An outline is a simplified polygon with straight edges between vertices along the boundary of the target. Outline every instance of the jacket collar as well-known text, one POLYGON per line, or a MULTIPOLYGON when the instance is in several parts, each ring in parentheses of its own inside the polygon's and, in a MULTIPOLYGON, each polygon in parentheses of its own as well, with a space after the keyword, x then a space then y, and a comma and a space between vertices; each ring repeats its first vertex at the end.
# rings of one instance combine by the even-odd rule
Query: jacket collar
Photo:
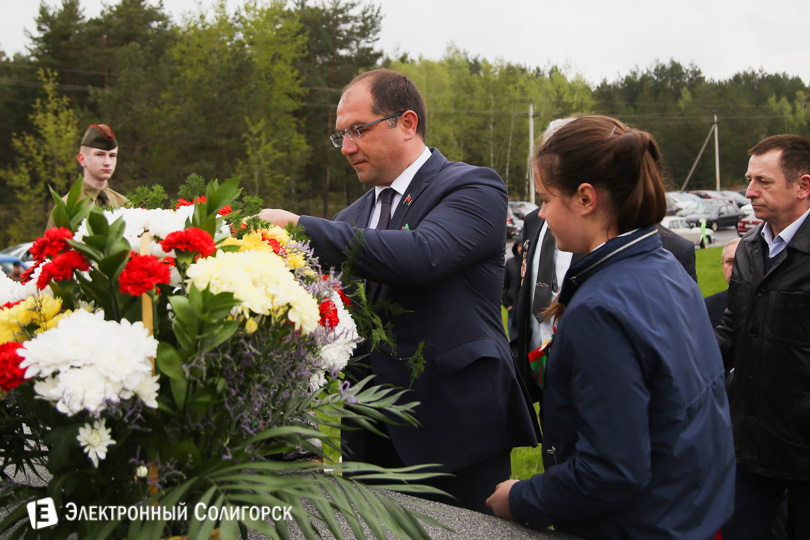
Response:
POLYGON ((389 228, 394 229, 398 229, 404 226, 407 213, 411 206, 430 184, 433 179, 444 167, 448 161, 437 148, 431 148, 431 156, 416 173, 402 197, 393 215, 389 228))
MULTIPOLYGON (((810 215, 804 222, 793 237, 787 247, 792 248, 800 251, 804 253, 810 253, 810 215)), ((761 223, 745 235, 742 240, 743 242, 760 244, 761 240, 761 232, 766 223, 761 223)))
POLYGON ((660 248, 662 244, 656 226, 650 226, 633 232, 629 234, 613 238, 572 265, 567 272, 559 298, 558 302, 566 306, 578 288, 592 276, 604 268, 614 263, 640 253, 660 248))

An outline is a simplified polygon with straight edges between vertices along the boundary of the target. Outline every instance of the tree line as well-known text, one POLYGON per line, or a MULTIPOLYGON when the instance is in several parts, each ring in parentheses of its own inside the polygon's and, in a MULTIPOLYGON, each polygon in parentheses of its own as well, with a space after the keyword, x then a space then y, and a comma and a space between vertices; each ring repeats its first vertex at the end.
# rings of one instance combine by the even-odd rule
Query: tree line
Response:
MULTIPOLYGON (((80 173, 75 157, 84 128, 91 123, 108 123, 114 130, 120 145, 118 167, 112 181, 115 189, 125 193, 139 186, 160 185, 172 196, 190 173, 224 180, 238 175, 247 193, 263 198, 265 204, 329 218, 365 190, 328 137, 334 128, 336 106, 342 87, 361 71, 383 66, 409 75, 423 92, 427 106, 427 142, 451 159, 494 168, 505 180, 513 199, 528 198, 529 121, 538 136, 549 120, 577 113, 605 113, 653 133, 661 145, 671 188, 681 187, 718 113, 719 117, 721 183, 725 187, 742 187, 747 163, 746 150, 765 136, 787 131, 809 136, 807 109, 808 89, 800 77, 749 70, 722 81, 708 80, 695 65, 684 66, 674 60, 631 70, 625 77, 593 86, 555 66, 541 68, 476 57, 450 45, 440 60, 387 56, 376 47, 383 20, 381 8, 369 0, 250 0, 232 14, 219 4, 174 23, 162 7, 145 0, 112 1, 97 17, 85 18, 80 0, 64 0, 54 8, 41 3, 29 50, 9 58, 0 50, 0 191, 0 245, 30 240, 42 233, 52 203, 48 186, 63 194, 80 173)), ((714 156, 710 148, 696 168, 688 188, 711 188, 715 185, 714 156)))

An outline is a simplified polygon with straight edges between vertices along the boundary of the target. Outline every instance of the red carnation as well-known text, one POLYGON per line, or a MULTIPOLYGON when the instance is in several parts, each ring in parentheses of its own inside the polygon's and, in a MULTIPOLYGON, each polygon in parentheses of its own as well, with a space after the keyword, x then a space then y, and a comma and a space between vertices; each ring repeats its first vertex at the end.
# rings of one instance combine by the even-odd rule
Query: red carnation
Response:
POLYGON ((16 306, 16 305, 21 303, 25 300, 22 299, 17 301, 11 302, 9 302, 0 307, 0 311, 6 309, 16 306))
POLYGON ((20 369, 19 364, 24 359, 17 354, 17 350, 22 347, 22 344, 14 342, 7 342, 0 345, 0 390, 8 391, 18 386, 26 380, 24 376, 26 370, 20 369))
POLYGON ((74 270, 86 271, 90 269, 90 265, 81 254, 72 250, 56 256, 53 260, 44 265, 37 281, 37 287, 41 290, 48 286, 51 280, 63 281, 70 278, 74 270))
POLYGON ((136 255, 129 260, 126 266, 119 276, 120 291, 135 296, 139 296, 153 289, 157 284, 164 283, 169 283, 171 278, 169 267, 153 255, 136 255))
POLYGON ((184 230, 170 233, 166 237, 160 244, 165 253, 173 250, 191 252, 195 252, 204 257, 211 255, 216 249, 212 238, 210 234, 200 229, 192 227, 184 230))
POLYGON ((337 309, 333 301, 331 300, 325 300, 319 305, 320 319, 320 325, 334 328, 339 324, 339 319, 337 309))
POLYGON ((36 260, 41 260, 47 257, 52 257, 57 255, 68 247, 67 240, 72 239, 74 234, 68 229, 63 227, 58 228, 54 227, 47 230, 44 235, 36 240, 32 245, 30 249, 31 254, 36 260))
POLYGON ((281 249, 281 244, 276 240, 277 239, 264 237, 265 242, 270 245, 273 250, 275 254, 279 254, 279 253, 281 249))
POLYGON ((181 207, 185 206, 189 206, 200 203, 205 203, 206 200, 205 196, 200 196, 195 198, 191 201, 186 200, 182 198, 179 198, 175 206, 175 211, 181 207))
MULTIPOLYGON (((179 198, 175 206, 175 210, 176 210, 183 206, 190 206, 196 204, 202 204, 206 202, 206 196, 198 196, 192 201, 184 200, 186 199, 179 198)), ((218 211, 218 214, 222 216, 226 215, 232 212, 231 205, 227 205, 218 211)))
MULTIPOLYGON (((336 284, 332 287, 335 292, 337 292, 345 308, 350 308, 354 305, 351 300, 344 292, 342 288, 339 284, 336 284)), ((324 281, 328 280, 330 276, 323 273, 322 278, 323 282, 324 281)))
POLYGON ((20 283, 24 285, 30 282, 35 271, 44 261, 44 259, 40 259, 42 260, 38 260, 21 274, 20 283))
POLYGON ((338 294, 342 301, 345 308, 352 308, 353 304, 350 298, 344 293, 343 289, 339 286, 335 286, 334 289, 338 294))

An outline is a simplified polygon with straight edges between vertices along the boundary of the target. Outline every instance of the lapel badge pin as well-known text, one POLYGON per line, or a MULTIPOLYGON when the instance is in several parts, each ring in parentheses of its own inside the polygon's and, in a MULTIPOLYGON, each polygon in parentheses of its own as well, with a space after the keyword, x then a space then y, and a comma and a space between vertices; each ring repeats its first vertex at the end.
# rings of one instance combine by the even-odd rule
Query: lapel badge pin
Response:
POLYGON ((410 194, 408 194, 405 199, 404 201, 407 206, 410 206, 411 202, 412 204, 412 199, 410 194))

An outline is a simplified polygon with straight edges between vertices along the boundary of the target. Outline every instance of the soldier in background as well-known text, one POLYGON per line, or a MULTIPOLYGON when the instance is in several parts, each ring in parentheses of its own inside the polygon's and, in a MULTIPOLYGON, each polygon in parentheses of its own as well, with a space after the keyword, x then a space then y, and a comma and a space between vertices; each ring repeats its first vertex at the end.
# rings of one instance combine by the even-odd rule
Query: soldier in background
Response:
MULTIPOLYGON (((128 199, 109 187, 109 181, 116 168, 118 153, 118 143, 111 128, 105 124, 92 124, 87 129, 82 140, 77 158, 78 162, 83 169, 82 188, 80 199, 90 198, 97 207, 117 207, 124 206, 128 199)), ((46 228, 51 228, 54 224, 52 212, 46 228)), ((62 199, 66 200, 67 194, 62 199)))

